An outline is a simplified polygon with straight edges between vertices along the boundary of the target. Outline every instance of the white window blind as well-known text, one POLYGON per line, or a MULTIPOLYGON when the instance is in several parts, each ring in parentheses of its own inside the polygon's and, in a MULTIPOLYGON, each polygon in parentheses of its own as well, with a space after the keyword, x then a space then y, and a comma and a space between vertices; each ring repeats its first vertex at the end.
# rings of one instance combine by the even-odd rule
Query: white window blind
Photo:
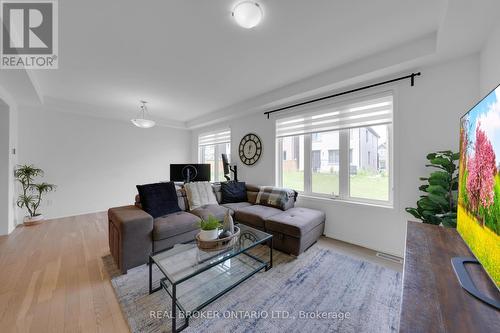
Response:
POLYGON ((215 131, 207 133, 200 134, 198 138, 198 144, 200 147, 203 146, 219 144, 224 143, 230 143, 231 139, 231 133, 230 129, 225 129, 223 130, 215 131))
POLYGON ((392 123, 393 113, 393 99, 392 95, 379 96, 366 99, 352 103, 340 105, 322 103, 322 104, 310 106, 302 112, 298 111, 294 116, 284 118, 276 120, 276 137, 282 137, 338 130, 352 128, 372 126, 392 123))

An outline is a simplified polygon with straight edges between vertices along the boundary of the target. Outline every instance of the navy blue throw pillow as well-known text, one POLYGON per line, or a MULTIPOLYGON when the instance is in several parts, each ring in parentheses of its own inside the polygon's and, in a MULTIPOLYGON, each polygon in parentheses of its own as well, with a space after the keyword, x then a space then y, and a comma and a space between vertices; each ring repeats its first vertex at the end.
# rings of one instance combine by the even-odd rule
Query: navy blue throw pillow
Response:
POLYGON ((221 183, 221 192, 222 196, 221 203, 223 204, 230 203, 247 202, 246 182, 236 182, 232 181, 230 182, 225 182, 221 183))
POLYGON ((177 195, 174 182, 165 182, 163 183, 158 183, 142 185, 138 185, 136 186, 139 193, 142 209, 152 216, 154 218, 160 217, 168 214, 180 211, 177 195))

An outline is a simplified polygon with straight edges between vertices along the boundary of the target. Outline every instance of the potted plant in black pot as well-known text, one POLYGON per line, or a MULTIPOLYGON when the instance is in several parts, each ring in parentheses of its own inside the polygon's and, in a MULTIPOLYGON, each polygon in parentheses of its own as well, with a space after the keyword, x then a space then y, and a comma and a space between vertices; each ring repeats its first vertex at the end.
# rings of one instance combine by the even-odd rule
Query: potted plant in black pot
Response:
POLYGON ((38 209, 42 201, 43 195, 47 193, 55 190, 56 186, 52 184, 44 183, 46 182, 39 183, 35 183, 35 178, 41 176, 44 174, 43 170, 31 165, 19 165, 15 171, 15 177, 17 181, 19 181, 22 187, 22 194, 20 194, 17 200, 17 206, 20 208, 26 208, 29 215, 25 216, 23 221, 25 225, 32 225, 40 222, 44 220, 43 214, 38 213, 38 209))

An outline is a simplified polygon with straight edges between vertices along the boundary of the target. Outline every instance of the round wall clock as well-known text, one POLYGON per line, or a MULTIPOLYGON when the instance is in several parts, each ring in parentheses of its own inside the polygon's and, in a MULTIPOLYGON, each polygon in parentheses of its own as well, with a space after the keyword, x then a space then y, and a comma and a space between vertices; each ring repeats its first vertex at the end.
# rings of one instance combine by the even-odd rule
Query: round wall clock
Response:
POLYGON ((260 138, 256 135, 252 133, 249 133, 242 138, 240 142, 239 149, 239 156, 241 161, 246 165, 252 165, 256 163, 259 159, 262 153, 262 144, 260 138))

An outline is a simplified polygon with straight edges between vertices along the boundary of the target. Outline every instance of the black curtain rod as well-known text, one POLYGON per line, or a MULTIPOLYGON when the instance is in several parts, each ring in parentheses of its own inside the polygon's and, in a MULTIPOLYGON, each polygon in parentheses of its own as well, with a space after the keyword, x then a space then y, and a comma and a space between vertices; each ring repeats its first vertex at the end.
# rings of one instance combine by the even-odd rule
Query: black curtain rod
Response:
POLYGON ((383 85, 402 80, 409 79, 411 80, 411 86, 414 86, 415 82, 415 77, 421 75, 421 71, 417 73, 414 73, 404 76, 389 80, 369 85, 354 89, 338 93, 307 101, 287 106, 283 107, 273 110, 264 112, 268 119, 272 113, 283 111, 292 108, 312 103, 344 95, 375 87, 378 86, 383 85))

